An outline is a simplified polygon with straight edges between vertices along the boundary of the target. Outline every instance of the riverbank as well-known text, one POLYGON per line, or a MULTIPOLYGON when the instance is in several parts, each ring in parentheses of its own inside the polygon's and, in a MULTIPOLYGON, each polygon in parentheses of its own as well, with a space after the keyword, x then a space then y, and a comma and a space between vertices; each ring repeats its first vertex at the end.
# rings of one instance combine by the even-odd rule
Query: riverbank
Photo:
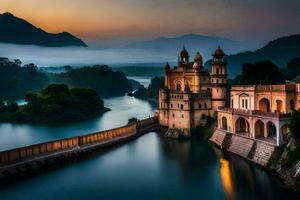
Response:
POLYGON ((293 138, 291 136, 289 142, 282 146, 278 147, 273 144, 238 135, 229 133, 220 129, 216 129, 213 133, 209 140, 216 146, 223 151, 225 151, 237 155, 251 163, 263 168, 268 171, 275 173, 280 177, 286 187, 288 187, 297 191, 300 191, 300 162, 296 162, 290 165, 285 164, 288 157, 288 153, 290 148, 295 148, 295 142, 293 142, 293 138))

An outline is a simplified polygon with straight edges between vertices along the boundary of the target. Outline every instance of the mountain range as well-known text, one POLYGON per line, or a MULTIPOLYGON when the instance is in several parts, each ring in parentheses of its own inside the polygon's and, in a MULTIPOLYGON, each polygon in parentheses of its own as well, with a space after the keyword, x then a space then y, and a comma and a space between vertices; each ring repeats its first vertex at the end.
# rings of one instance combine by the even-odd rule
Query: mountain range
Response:
POLYGON ((58 33, 56 34, 47 32, 41 29, 36 27, 28 22, 20 18, 16 17, 12 14, 7 12, 8 13, 0 14, 0 23, 1 27, 0 32, 0 43, 8 43, 26 45, 34 45, 51 47, 55 47, 78 46, 85 47, 87 46, 83 41, 67 32, 58 33))
POLYGON ((160 54, 168 58, 172 57, 176 59, 176 56, 183 47, 184 45, 190 53, 191 58, 193 58, 197 51, 200 51, 205 60, 210 59, 212 54, 217 47, 220 46, 227 52, 232 53, 236 53, 250 48, 243 43, 236 41, 221 37, 215 37, 203 35, 193 34, 187 34, 175 37, 162 37, 152 40, 137 42, 129 44, 124 48, 134 49, 138 49, 146 51, 154 55, 160 54))
POLYGON ((249 62, 255 62, 261 60, 270 60, 281 68, 286 67, 287 62, 296 57, 300 57, 300 34, 296 34, 298 35, 293 35, 279 38, 270 42, 266 45, 254 51, 248 51, 231 55, 226 58, 228 63, 228 73, 232 76, 239 74, 241 70, 242 64, 249 62))

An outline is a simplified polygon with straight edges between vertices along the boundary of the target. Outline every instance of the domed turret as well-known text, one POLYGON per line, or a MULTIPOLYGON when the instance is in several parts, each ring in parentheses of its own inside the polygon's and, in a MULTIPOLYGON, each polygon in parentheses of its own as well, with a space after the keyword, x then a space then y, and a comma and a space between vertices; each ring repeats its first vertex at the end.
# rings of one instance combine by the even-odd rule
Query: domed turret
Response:
POLYGON ((190 57, 188 52, 185 47, 184 45, 183 48, 179 55, 178 60, 179 65, 183 67, 186 67, 188 65, 189 61, 189 57, 190 57))
POLYGON ((197 62, 201 61, 202 63, 203 58, 199 51, 198 50, 195 56, 194 61, 197 62))
POLYGON ((195 55, 193 67, 195 69, 199 69, 201 66, 202 68, 203 60, 202 56, 199 51, 197 51, 196 55, 195 55))
POLYGON ((215 51, 213 55, 215 58, 223 58, 225 55, 226 57, 226 55, 220 47, 219 45, 218 47, 215 51))
POLYGON ((189 54, 184 45, 182 52, 181 50, 180 55, 180 57, 183 58, 188 58, 189 56, 189 54))

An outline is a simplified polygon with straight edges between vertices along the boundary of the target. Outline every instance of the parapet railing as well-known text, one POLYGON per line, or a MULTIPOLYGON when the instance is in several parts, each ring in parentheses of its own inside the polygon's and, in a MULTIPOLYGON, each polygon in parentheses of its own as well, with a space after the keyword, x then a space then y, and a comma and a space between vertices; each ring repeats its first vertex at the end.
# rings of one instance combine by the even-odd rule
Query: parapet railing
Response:
POLYGON ((219 111, 231 113, 233 114, 253 116, 259 116, 275 118, 286 118, 291 117, 291 114, 289 113, 268 112, 257 110, 252 110, 238 109, 223 107, 219 107, 218 110, 219 111))
POLYGON ((14 149, 0 152, 0 166, 7 163, 12 163, 40 156, 62 151, 68 151, 77 150, 83 147, 93 144, 106 141, 111 139, 128 135, 133 135, 141 131, 145 131, 148 127, 153 126, 158 124, 158 120, 157 117, 150 117, 150 118, 135 122, 121 127, 89 134, 85 135, 68 138, 51 141, 47 142, 14 149))

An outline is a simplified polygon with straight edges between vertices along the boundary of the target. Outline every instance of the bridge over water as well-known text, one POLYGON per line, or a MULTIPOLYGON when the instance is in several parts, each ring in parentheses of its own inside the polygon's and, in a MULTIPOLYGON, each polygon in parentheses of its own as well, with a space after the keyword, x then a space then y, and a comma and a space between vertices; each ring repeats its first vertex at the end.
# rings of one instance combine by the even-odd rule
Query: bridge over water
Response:
POLYGON ((0 178, 10 177, 16 174, 20 174, 33 169, 37 166, 42 166, 45 164, 53 162, 56 159, 64 159, 69 157, 78 156, 80 153, 87 152, 107 147, 124 142, 149 132, 157 130, 158 126, 158 121, 157 117, 152 117, 147 119, 141 120, 121 127, 80 136, 56 140, 14 149, 6 151, 0 152, 0 178))

